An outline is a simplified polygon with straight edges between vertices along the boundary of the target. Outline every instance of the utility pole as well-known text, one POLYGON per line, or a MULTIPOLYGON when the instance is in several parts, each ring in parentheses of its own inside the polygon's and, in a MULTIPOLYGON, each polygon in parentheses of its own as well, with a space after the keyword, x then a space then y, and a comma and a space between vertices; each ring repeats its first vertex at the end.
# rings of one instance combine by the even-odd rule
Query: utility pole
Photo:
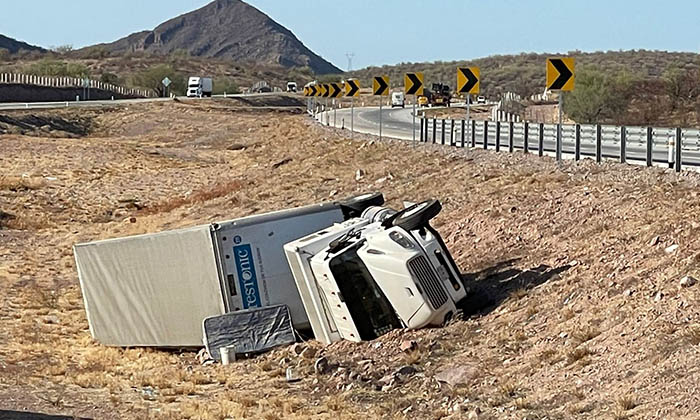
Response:
POLYGON ((355 54, 356 53, 350 52, 345 54, 348 60, 348 71, 352 71, 352 59, 354 58, 355 54))

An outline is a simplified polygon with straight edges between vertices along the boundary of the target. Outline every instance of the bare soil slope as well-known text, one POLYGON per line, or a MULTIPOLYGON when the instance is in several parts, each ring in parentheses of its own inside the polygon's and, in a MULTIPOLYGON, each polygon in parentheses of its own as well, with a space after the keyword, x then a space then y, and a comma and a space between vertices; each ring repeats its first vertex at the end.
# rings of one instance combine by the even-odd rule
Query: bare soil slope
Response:
MULTIPOLYGON (((0 189, 0 409, 27 410, 104 418, 468 418, 557 419, 580 418, 697 418, 700 344, 698 305, 700 285, 680 286, 681 277, 699 274, 698 176, 613 164, 557 163, 534 156, 448 149, 354 136, 317 127, 306 116, 285 112, 235 112, 219 103, 209 106, 202 102, 141 105, 101 111, 82 111, 80 118, 90 119, 90 134, 81 138, 50 137, 41 131, 0 135, 0 189), (442 329, 393 332, 370 343, 338 343, 325 348, 312 341, 227 366, 200 366, 192 352, 105 348, 90 338, 71 250, 76 242, 170 229, 321 201, 376 189, 384 191, 391 205, 431 197, 441 198, 445 208, 436 221, 473 291, 465 318, 442 329), (314 374, 314 361, 324 355, 332 367, 328 373, 314 374), (303 380, 290 384, 284 380, 285 368, 292 367, 303 380), (401 342, 415 340, 415 350, 401 351, 401 342)), ((72 111, 51 112, 51 117, 77 121, 72 111)))

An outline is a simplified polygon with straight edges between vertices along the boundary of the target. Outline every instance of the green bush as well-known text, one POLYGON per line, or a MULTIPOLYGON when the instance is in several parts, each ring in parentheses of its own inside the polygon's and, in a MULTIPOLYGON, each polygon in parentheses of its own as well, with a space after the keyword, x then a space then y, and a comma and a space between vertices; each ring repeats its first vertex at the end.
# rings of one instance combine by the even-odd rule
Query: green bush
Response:
POLYGON ((101 75, 100 80, 101 82, 105 83, 109 83, 115 85, 119 85, 121 84, 121 80, 118 75, 108 72, 106 72, 101 75))
POLYGON ((171 65, 165 64, 160 64, 148 68, 132 76, 131 86, 152 89, 161 97, 164 91, 162 81, 166 76, 170 79, 172 83, 169 87, 169 92, 179 95, 184 95, 186 91, 186 77, 174 69, 171 65))
POLYGON ((85 77, 89 77, 89 70, 85 65, 78 63, 46 59, 43 59, 25 66, 22 70, 23 73, 39 76, 70 77, 80 78, 85 77))
POLYGON ((607 73, 599 68, 589 67, 577 71, 576 80, 576 86, 574 91, 566 93, 564 99, 564 110, 566 114, 579 123, 587 123, 616 122, 625 115, 632 99, 632 87, 634 83, 631 77, 623 72, 612 74, 607 73))
POLYGON ((231 94, 236 94, 241 92, 238 85, 233 79, 229 78, 213 78, 213 94, 219 95, 224 93, 231 94))

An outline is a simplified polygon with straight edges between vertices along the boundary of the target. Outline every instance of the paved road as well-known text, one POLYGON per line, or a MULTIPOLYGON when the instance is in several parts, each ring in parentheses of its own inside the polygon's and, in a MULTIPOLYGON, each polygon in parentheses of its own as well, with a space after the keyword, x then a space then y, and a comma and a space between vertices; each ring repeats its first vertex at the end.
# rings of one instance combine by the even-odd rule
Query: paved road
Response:
MULTIPOLYGON (((412 108, 408 107, 404 109, 382 108, 382 134, 387 137, 405 140, 413 140, 412 108)), ((354 109, 354 128, 356 132, 379 135, 379 118, 380 112, 378 107, 359 107, 354 109)), ((318 114, 316 119, 330 126, 350 128, 351 110, 347 108, 318 114)), ((684 139, 683 154, 683 165, 700 166, 700 135, 694 134, 695 138, 684 139)), ((655 138, 652 157, 655 165, 668 167, 669 158, 672 163, 675 158, 673 151, 669 157, 669 148, 665 138, 655 138)), ((645 141, 627 140, 626 155, 628 163, 645 164, 646 146, 645 141)), ((619 160, 620 152, 620 138, 604 138, 602 144, 602 152, 604 159, 619 160)), ((581 149, 582 157, 595 157, 595 145, 592 141, 582 138, 581 149)), ((545 155, 555 156, 556 138, 552 136, 545 136, 543 143, 545 155)), ((562 158, 571 159, 575 158, 573 140, 564 138, 562 158)), ((476 141, 478 149, 483 147, 483 122, 477 122, 476 141)), ((538 141, 537 136, 530 133, 528 144, 531 152, 537 153, 538 141)), ((522 132, 514 131, 514 139, 515 149, 523 149, 522 132)), ((500 151, 508 151, 508 136, 502 132, 500 143, 500 151)), ((461 131, 457 122, 454 139, 457 144, 461 143, 461 131)), ((488 143, 488 149, 495 149, 495 134, 490 133, 488 143)), ((438 120, 436 143, 442 143, 441 125, 438 120)), ((416 138, 420 138, 420 121, 416 120, 416 138)), ((445 142, 450 143, 450 125, 448 122, 445 142)), ((432 142, 432 125, 429 131, 429 141, 432 142)), ((470 142, 467 134, 467 144, 470 142)))

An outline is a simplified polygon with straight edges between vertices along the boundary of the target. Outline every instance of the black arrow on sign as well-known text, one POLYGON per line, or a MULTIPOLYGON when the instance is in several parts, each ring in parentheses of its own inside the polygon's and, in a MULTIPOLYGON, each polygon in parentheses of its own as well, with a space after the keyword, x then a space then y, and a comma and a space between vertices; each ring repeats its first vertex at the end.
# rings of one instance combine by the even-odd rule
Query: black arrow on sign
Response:
POLYGON ((460 72, 466 77, 467 81, 459 90, 460 93, 469 93, 479 81, 475 74, 468 68, 459 68, 460 72))
POLYGON ((341 90, 339 84, 335 83, 331 83, 330 88, 331 86, 331 90, 330 97, 335 98, 339 96, 340 96, 341 90))
POLYGON ((310 91, 310 96, 316 96, 317 92, 317 89, 315 85, 312 85, 309 87, 310 91))
POLYGON ((415 95, 420 89, 422 87, 422 83, 416 74, 410 73, 409 72, 408 77, 412 84, 412 86, 407 90, 406 94, 412 95, 411 94, 415 95))
POLYGON ((559 90, 563 88, 573 75, 571 71, 561 59, 551 59, 550 61, 554 67, 559 73, 559 77, 550 85, 549 90, 559 90))
POLYGON ((389 87, 386 83, 383 77, 376 77, 374 78, 378 85, 378 89, 374 92, 374 95, 383 95, 384 93, 389 87))
POLYGON ((355 96, 359 89, 359 87, 354 80, 347 80, 346 83, 348 83, 350 87, 350 89, 347 93, 346 96, 350 97, 354 97, 355 96))
POLYGON ((330 93, 330 87, 327 83, 324 87, 325 87, 325 89, 323 93, 323 97, 328 97, 330 93))

